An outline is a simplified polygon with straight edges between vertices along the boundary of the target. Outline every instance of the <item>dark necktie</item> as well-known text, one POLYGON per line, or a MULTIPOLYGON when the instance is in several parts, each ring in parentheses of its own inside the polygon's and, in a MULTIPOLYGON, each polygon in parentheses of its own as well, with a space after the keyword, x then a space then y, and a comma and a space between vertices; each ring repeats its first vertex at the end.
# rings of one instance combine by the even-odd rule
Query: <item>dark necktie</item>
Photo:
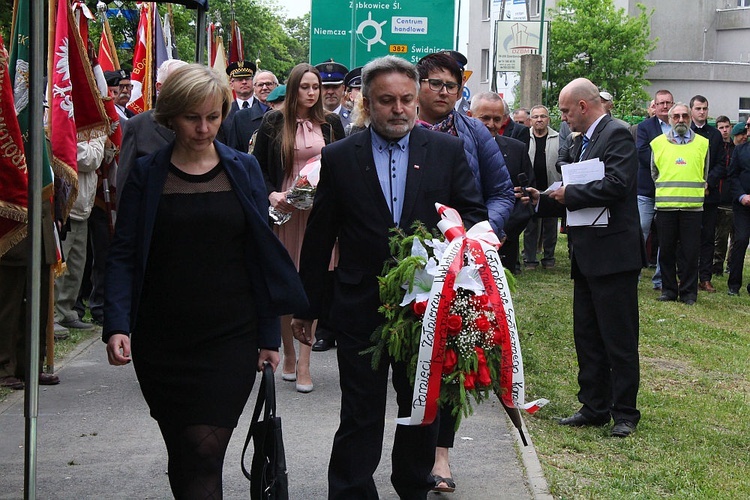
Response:
POLYGON ((582 160, 588 147, 590 140, 585 134, 583 134, 582 143, 582 147, 579 156, 578 161, 582 160))
POLYGON ((249 108, 249 103, 248 101, 244 101, 242 105, 242 108, 245 109, 249 108))

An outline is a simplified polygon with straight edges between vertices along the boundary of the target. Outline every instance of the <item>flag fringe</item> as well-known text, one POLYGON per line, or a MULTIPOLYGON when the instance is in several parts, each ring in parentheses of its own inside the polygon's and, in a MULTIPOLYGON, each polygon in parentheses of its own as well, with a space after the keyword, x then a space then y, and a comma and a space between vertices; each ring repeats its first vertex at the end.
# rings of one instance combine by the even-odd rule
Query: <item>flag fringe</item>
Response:
POLYGON ((22 241, 27 235, 27 224, 19 224, 18 226, 10 231, 0 239, 0 256, 4 255, 8 251, 13 247, 22 241))

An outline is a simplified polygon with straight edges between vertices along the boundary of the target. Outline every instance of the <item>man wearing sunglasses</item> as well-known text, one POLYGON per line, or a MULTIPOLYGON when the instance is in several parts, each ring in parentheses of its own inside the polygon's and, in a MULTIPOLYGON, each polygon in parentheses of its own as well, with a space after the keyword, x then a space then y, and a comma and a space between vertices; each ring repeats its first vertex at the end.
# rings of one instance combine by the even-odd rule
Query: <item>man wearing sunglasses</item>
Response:
POLYGON ((687 305, 694 305, 697 299, 698 285, 698 265, 700 254, 702 214, 709 162, 709 141, 691 129, 691 113, 687 104, 677 103, 668 111, 670 130, 651 141, 650 145, 652 152, 651 168, 655 186, 655 205, 657 213, 656 221, 660 244, 659 263, 662 274, 662 295, 656 300, 663 301, 679 300, 687 305), (680 268, 680 279, 678 284, 677 272, 680 268))

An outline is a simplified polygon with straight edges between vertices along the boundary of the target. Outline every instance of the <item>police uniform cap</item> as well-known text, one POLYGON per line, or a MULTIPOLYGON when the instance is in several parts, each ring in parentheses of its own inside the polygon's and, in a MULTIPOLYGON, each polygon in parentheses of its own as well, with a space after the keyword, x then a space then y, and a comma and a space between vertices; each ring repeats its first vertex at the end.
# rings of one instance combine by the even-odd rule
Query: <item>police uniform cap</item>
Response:
POLYGON ((461 53, 457 51, 451 50, 445 50, 441 52, 446 54, 453 58, 458 64, 463 71, 468 63, 467 57, 461 53))
POLYGON ((323 85, 340 85, 344 83, 345 76, 348 72, 348 68, 342 64, 336 63, 332 58, 327 61, 314 66, 319 72, 321 76, 321 81, 323 85))
POLYGON ((256 70, 256 65, 251 61, 237 61, 232 63, 227 66, 226 71, 229 77, 234 78, 240 78, 253 77, 256 70))
POLYGON ((286 85, 279 85, 273 89, 267 98, 267 102, 271 102, 272 103, 284 101, 286 93, 286 85))
POLYGON ((344 83, 347 88, 361 88, 362 84, 362 67, 358 67, 353 69, 347 73, 344 79, 344 83))
POLYGON ((104 71, 104 77, 108 86, 113 87, 119 85, 121 80, 125 79, 126 80, 130 78, 130 77, 127 71, 121 69, 114 71, 104 71))

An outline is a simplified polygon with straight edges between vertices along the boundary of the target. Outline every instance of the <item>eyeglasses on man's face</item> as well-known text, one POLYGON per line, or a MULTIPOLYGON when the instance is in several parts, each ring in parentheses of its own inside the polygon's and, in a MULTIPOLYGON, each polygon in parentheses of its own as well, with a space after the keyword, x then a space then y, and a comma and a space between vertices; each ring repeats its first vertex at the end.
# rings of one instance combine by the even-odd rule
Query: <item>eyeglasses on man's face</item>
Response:
POLYGON ((256 87, 262 88, 263 87, 274 87, 276 83, 272 82, 257 82, 253 85, 256 87))
POLYGON ((658 106, 671 106, 675 103, 672 101, 662 101, 660 102, 656 102, 655 105, 658 106))
POLYGON ((131 84, 119 84, 118 87, 120 91, 127 90, 131 90, 133 89, 133 85, 131 84))
POLYGON ((431 90, 435 92, 440 92, 444 87, 447 93, 453 95, 457 94, 459 86, 456 82, 445 82, 440 79, 422 79, 421 82, 426 82, 431 90))

